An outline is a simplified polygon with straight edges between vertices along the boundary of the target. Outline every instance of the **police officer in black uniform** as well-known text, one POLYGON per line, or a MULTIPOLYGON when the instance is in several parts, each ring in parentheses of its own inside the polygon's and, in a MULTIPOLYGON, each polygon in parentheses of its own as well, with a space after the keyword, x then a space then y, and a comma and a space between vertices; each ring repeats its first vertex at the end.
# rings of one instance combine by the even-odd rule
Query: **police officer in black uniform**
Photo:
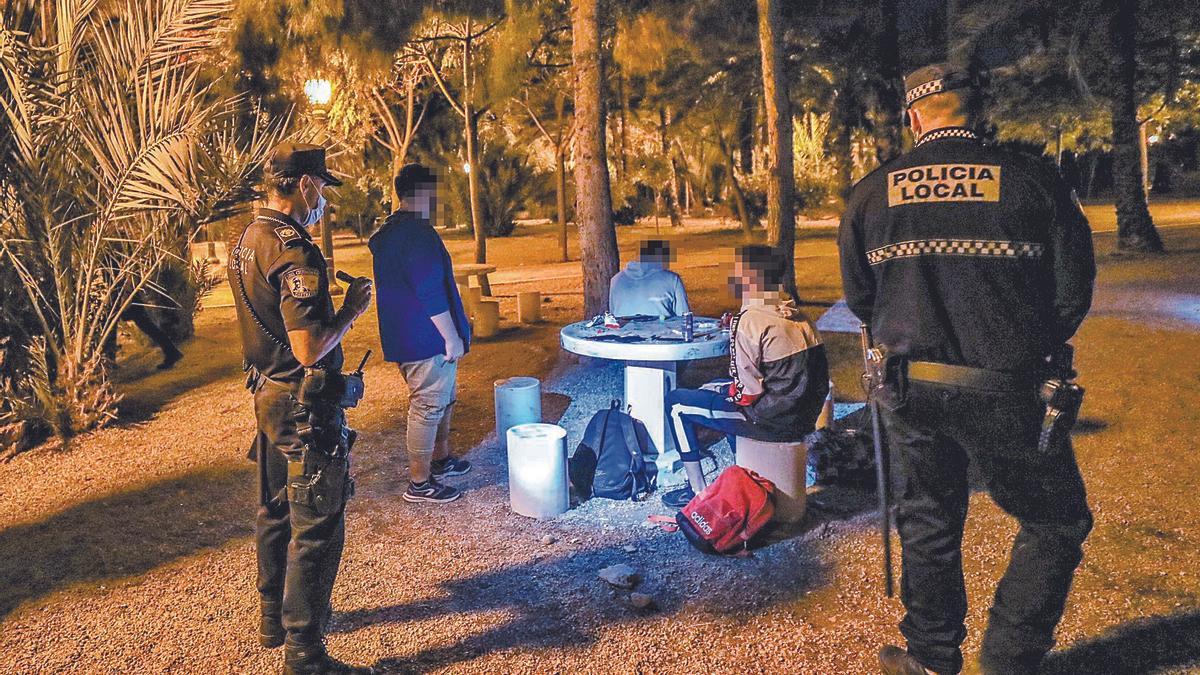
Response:
POLYGON ((354 433, 345 425, 344 407, 357 402, 341 371, 343 365, 342 338, 371 302, 371 281, 360 278, 349 286, 341 309, 335 312, 329 290, 326 261, 307 230, 321 219, 326 204, 322 188, 341 184, 326 168, 324 148, 287 142, 274 149, 264 177, 268 200, 237 239, 230 258, 229 279, 235 298, 250 389, 253 393, 257 428, 254 453, 259 466, 260 500, 256 525, 259 594, 261 603, 260 642, 270 648, 285 645, 285 673, 351 673, 371 671, 352 668, 328 656, 323 645, 323 628, 344 542, 344 507, 354 485, 349 475, 349 452, 354 433))
POLYGON ((871 173, 854 188, 840 227, 839 242, 844 287, 849 308, 870 328, 885 354, 883 386, 877 389, 888 443, 903 475, 903 493, 898 500, 897 524, 902 544, 902 599, 907 612, 900 626, 909 648, 885 647, 879 654, 885 674, 957 673, 961 670, 966 598, 962 573, 961 542, 968 504, 967 463, 975 464, 994 501, 1020 523, 1008 568, 997 589, 979 660, 985 673, 1034 673, 1050 647, 1092 519, 1070 441, 1038 442, 1048 408, 1038 393, 1051 368, 1070 369, 1047 358, 1062 352, 1090 308, 1095 270, 1090 230, 1077 200, 1051 166, 984 145, 968 124, 966 105, 972 84, 963 71, 947 64, 934 64, 905 77, 907 115, 917 143, 911 151, 871 173))

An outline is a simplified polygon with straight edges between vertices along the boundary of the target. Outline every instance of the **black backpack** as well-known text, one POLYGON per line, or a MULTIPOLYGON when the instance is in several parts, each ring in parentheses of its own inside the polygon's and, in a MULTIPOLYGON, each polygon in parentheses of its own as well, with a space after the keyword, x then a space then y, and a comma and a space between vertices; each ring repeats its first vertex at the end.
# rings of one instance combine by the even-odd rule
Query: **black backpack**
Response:
POLYGON ((608 409, 597 412, 589 422, 583 438, 569 461, 568 469, 570 479, 582 500, 593 496, 617 500, 640 500, 656 488, 657 468, 644 457, 651 444, 645 425, 621 410, 619 401, 614 400, 608 409))

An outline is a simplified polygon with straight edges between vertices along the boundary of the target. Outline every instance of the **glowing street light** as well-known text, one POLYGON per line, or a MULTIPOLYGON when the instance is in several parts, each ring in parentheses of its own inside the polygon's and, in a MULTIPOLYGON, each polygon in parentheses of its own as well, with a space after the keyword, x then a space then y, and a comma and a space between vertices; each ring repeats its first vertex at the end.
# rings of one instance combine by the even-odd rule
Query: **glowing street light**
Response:
POLYGON ((323 106, 328 105, 332 97, 332 85, 330 81, 325 79, 310 79, 305 82, 304 88, 304 92, 310 103, 317 106, 323 106))
POLYGON ((469 174, 471 171, 471 166, 470 164, 465 162, 462 166, 462 169, 464 173, 469 174))
MULTIPOLYGON (((323 127, 326 114, 326 109, 332 98, 332 83, 326 79, 308 79, 304 85, 304 93, 309 101, 314 107, 314 116, 320 121, 323 127)), ((322 242, 322 248, 326 258, 329 289, 331 295, 339 295, 344 292, 341 286, 337 283, 333 248, 332 231, 327 222, 321 222, 322 242)))
POLYGON ((1150 144, 1154 144, 1159 142, 1161 140, 1159 135, 1158 134, 1154 134, 1154 135, 1149 136, 1148 141, 1150 144))

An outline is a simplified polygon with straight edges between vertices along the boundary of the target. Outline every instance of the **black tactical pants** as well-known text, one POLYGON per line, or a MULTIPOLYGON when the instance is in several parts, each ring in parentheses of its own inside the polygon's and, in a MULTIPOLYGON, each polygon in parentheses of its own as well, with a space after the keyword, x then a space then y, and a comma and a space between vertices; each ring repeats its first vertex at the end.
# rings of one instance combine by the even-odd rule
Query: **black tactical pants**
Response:
POLYGON ((975 464, 995 502, 1020 523, 1007 571, 999 582, 982 646, 981 663, 984 673, 1033 674, 1053 643, 1053 633, 1061 616, 1075 569, 1082 558, 1081 545, 1093 525, 1082 480, 1070 445, 1046 456, 1037 452, 1037 438, 1044 410, 1035 393, 991 393, 912 381, 905 404, 893 412, 881 405, 888 442, 903 474, 903 493, 898 500, 897 524, 902 543, 902 599, 907 613, 900 626, 911 654, 938 673, 956 673, 962 669, 961 645, 966 633, 964 622, 967 607, 962 568, 961 544, 968 503, 968 462, 975 464))
MULTIPOLYGON (((268 384, 254 395, 258 432, 257 440, 261 497, 256 520, 256 539, 258 566, 258 586, 264 614, 281 615, 288 645, 311 646, 319 643, 344 543, 344 500, 323 515, 312 503, 291 503, 288 492, 288 461, 304 461, 303 445, 297 434, 296 411, 298 405, 289 390, 268 384)), ((310 452, 303 473, 306 480, 323 468, 322 455, 310 452)), ((342 423, 340 418, 327 423, 342 423)))

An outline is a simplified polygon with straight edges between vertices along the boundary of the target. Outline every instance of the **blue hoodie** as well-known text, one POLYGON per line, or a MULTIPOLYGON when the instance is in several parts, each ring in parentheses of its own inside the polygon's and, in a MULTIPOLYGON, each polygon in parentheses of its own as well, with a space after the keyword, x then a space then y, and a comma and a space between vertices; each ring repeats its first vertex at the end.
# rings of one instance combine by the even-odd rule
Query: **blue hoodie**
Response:
POLYGON ((379 230, 370 237, 368 245, 373 257, 374 281, 381 342, 385 361, 404 363, 424 360, 445 353, 445 342, 430 317, 449 311, 465 346, 468 350, 471 334, 467 316, 453 274, 452 260, 443 242, 428 220, 410 212, 397 211, 390 215, 379 230))

